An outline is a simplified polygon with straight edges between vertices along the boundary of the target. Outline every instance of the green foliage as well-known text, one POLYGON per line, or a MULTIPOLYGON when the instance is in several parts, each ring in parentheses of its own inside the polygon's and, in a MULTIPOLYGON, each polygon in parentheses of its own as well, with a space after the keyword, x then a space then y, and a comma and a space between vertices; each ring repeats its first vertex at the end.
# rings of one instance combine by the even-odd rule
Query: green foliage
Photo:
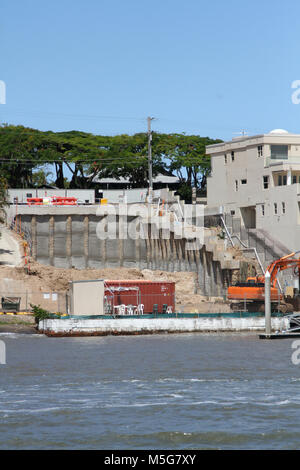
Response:
POLYGON ((220 230, 218 234, 217 233, 218 238, 224 240, 225 238, 225 233, 220 227, 220 230))
MULTIPOLYGON (((56 174, 55 185, 59 188, 89 188, 93 186, 92 180, 97 174, 99 178, 110 177, 119 178, 128 177, 133 187, 139 187, 147 185, 148 173, 148 138, 147 133, 141 133, 130 135, 103 136, 77 131, 61 132, 41 131, 20 126, 1 125, 0 130, 0 172, 7 180, 9 187, 30 187, 45 184, 49 175, 46 171, 50 164, 54 165, 56 174), (64 172, 67 166, 72 175, 70 182, 65 179, 64 172)), ((153 133, 152 142, 153 176, 160 172, 176 172, 183 185, 195 186, 198 190, 205 191, 207 177, 210 173, 210 157, 205 154, 205 146, 222 141, 194 135, 153 133)), ((183 186, 182 193, 187 192, 187 187, 183 186)))
POLYGON ((52 318, 55 316, 50 312, 41 308, 38 304, 38 306, 31 304, 30 305, 35 319, 35 323, 37 324, 42 320, 52 318))
POLYGON ((160 151, 169 161, 168 167, 170 171, 176 172, 179 178, 189 186, 193 186, 197 189, 204 190, 206 189, 206 182, 211 170, 210 157, 206 153, 206 146, 215 143, 221 142, 221 140, 213 140, 208 137, 202 137, 194 135, 176 134, 166 134, 161 136, 158 146, 160 151))
POLYGON ((37 167, 39 163, 42 164, 42 155, 40 155, 40 150, 42 146, 43 133, 38 131, 26 128, 22 126, 9 126, 5 125, 0 127, 0 145, 1 173, 7 180, 9 187, 26 187, 30 180, 31 173, 33 168, 37 167))
POLYGON ((44 170, 46 169, 40 169, 32 173, 31 182, 32 180, 32 187, 40 187, 48 184, 48 179, 50 175, 52 175, 53 174, 49 171, 44 170))
MULTIPOLYGON (((133 187, 140 187, 148 184, 148 136, 144 133, 140 133, 132 136, 126 135, 117 135, 106 140, 105 154, 96 160, 93 167, 90 168, 94 175, 98 175, 99 178, 112 177, 118 179, 122 177, 129 179, 133 187)), ((155 136, 153 136, 153 153, 152 157, 153 165, 153 175, 155 175, 164 168, 161 156, 155 152, 155 136)))
POLYGON ((187 203, 191 203, 192 201, 192 186, 186 183, 182 183, 176 193, 177 194, 179 195, 181 199, 182 199, 187 203))
POLYGON ((2 176, 0 176, 0 223, 4 223, 5 221, 5 207, 8 206, 7 197, 7 183, 6 179, 2 176))

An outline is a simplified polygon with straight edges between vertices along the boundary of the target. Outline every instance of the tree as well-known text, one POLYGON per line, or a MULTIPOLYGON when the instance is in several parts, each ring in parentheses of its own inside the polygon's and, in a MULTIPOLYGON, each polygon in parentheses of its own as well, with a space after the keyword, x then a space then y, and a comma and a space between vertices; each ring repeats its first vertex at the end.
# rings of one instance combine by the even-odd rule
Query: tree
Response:
POLYGON ((32 173, 32 169, 36 167, 39 159, 38 151, 42 134, 38 131, 20 126, 10 126, 4 125, 0 127, 0 148, 1 174, 6 178, 7 182, 10 187, 28 187, 32 173))
POLYGON ((52 174, 52 172, 41 168, 36 171, 32 172, 31 183, 32 181, 32 187, 40 187, 48 184, 48 179, 52 174))
POLYGON ((5 213, 6 215, 5 209, 7 205, 8 207, 7 188, 8 188, 6 179, 2 176, 0 178, 0 223, 2 223, 2 225, 5 221, 5 213))
MULTIPOLYGON (((133 187, 142 187, 148 185, 148 137, 146 133, 139 133, 132 136, 127 135, 127 134, 106 138, 105 147, 103 147, 103 141, 101 146, 102 154, 98 151, 98 155, 94 163, 90 168, 93 175, 99 178, 113 177, 118 180, 122 177, 128 179, 133 187)), ((164 167, 159 154, 153 153, 153 173, 154 177, 164 167)))
POLYGON ((168 167, 170 171, 176 172, 181 181, 191 187, 193 186, 200 191, 205 191, 206 189, 207 176, 209 176, 211 170, 210 157, 206 153, 206 146, 215 143, 221 142, 221 140, 214 140, 207 137, 201 137, 196 135, 174 134, 166 134, 162 135, 158 145, 160 153, 164 155, 168 162, 168 167))
MULTIPOLYGON (((20 126, 14 126, 2 125, 0 129, 0 166, 1 174, 6 178, 9 187, 30 187, 34 185, 45 184, 46 176, 45 172, 49 165, 54 165, 56 176, 54 183, 58 188, 88 188, 93 187, 93 179, 96 175, 100 178, 111 177, 118 179, 122 177, 127 178, 133 187, 139 187, 148 185, 148 138, 147 133, 139 133, 132 135, 101 136, 78 131, 58 132, 45 132, 20 126), (66 166, 72 175, 70 182, 66 180, 64 171, 66 166)), ((206 181, 210 171, 210 159, 205 152, 205 146, 222 141, 196 135, 152 133, 152 148, 153 176, 160 172, 176 172, 182 184, 182 192, 190 194, 192 185, 200 192, 204 192, 206 188, 206 181)))

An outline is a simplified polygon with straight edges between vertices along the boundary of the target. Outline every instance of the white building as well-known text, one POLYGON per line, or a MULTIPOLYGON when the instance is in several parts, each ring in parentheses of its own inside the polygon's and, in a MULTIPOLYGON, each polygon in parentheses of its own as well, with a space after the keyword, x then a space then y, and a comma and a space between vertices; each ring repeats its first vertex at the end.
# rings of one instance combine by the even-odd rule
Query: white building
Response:
POLYGON ((300 250, 300 134, 293 134, 281 129, 276 129, 267 134, 234 138, 232 141, 211 145, 206 148, 206 153, 211 155, 212 172, 207 185, 207 206, 224 206, 224 212, 241 218, 242 226, 246 228, 256 228, 266 230, 275 238, 294 251, 300 250))
MULTIPOLYGON (((133 185, 129 177, 123 177, 115 178, 113 177, 101 178, 97 175, 92 179, 93 183, 97 183, 102 189, 130 189, 133 185)), ((179 178, 171 173, 165 172, 164 174, 160 173, 153 177, 153 188, 156 189, 164 188, 177 189, 181 183, 179 178)))

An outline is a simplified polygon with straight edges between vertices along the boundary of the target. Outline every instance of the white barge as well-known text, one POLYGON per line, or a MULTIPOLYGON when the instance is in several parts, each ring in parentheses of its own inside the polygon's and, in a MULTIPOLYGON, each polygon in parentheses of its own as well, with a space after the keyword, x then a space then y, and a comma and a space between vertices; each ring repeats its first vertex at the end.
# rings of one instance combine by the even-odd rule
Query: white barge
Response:
MULTIPOLYGON (((110 317, 96 318, 76 317, 52 318, 39 321, 38 328, 39 332, 48 336, 94 336, 117 335, 136 335, 166 333, 215 332, 261 332, 265 330, 265 320, 264 315, 258 314, 235 313, 229 314, 176 314, 154 317, 156 316, 147 315, 136 317, 110 317)), ((289 320, 282 315, 272 316, 271 322, 272 332, 286 330, 289 326, 289 320)))

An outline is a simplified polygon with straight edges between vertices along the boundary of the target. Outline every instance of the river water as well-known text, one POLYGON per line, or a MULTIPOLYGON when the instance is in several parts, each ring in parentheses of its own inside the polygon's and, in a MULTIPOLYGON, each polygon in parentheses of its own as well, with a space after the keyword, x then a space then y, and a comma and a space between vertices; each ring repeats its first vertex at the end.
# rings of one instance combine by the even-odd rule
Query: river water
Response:
POLYGON ((273 341, 259 340, 257 334, 197 334, 72 338, 50 338, 40 335, 2 334, 0 338, 6 345, 6 365, 0 365, 0 449, 9 449, 184 449, 298 449, 300 445, 300 366, 292 363, 292 340, 286 339, 273 341))

